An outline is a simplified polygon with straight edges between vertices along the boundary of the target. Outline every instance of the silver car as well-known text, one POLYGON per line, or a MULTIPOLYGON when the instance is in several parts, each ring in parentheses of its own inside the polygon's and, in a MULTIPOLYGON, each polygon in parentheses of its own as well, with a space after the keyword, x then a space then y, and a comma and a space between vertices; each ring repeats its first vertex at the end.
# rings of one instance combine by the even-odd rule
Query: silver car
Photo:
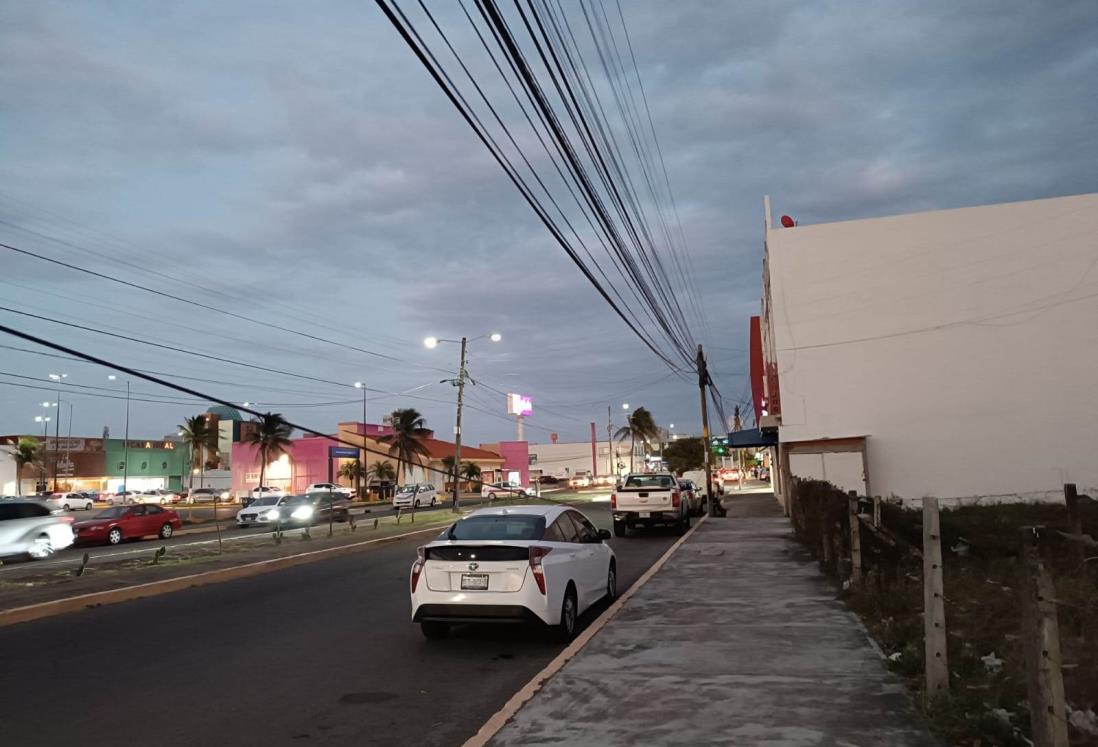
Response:
POLYGON ((33 559, 42 559, 50 557, 56 552, 72 545, 74 541, 73 517, 53 514, 49 507, 40 501, 18 500, 0 502, 0 556, 28 555, 33 559))

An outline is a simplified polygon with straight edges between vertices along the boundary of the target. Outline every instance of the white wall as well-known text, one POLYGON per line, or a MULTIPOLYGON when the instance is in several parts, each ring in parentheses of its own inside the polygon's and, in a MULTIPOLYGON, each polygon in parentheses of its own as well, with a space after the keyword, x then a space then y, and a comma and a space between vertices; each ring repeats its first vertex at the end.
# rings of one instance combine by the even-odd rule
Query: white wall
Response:
MULTIPOLYGON (((530 466, 530 470, 540 470, 541 474, 563 478, 592 471, 591 442, 570 442, 553 444, 528 444, 529 453, 537 457, 536 463, 530 466)), ((607 441, 596 442, 599 474, 606 474, 608 464, 606 452, 607 441)), ((621 449, 627 462, 628 443, 621 449)))
POLYGON ((994 496, 1040 498, 1061 497, 1063 482, 1076 482, 1084 492, 1098 489, 1098 194, 767 231, 772 323, 779 370, 782 442, 867 435, 869 479, 874 493, 908 498, 994 496))

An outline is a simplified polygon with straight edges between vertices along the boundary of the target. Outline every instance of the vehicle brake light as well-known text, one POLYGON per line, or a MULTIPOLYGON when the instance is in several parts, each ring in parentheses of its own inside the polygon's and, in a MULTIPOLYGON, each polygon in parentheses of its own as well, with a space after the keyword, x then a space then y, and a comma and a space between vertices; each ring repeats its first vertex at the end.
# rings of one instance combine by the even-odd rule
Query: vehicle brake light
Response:
POLYGON ((61 517, 60 517, 63 522, 71 524, 75 522, 75 518, 71 516, 63 516, 61 517))
POLYGON ((542 562, 542 558, 550 552, 552 548, 537 546, 531 546, 529 549, 529 565, 533 574, 539 590, 542 595, 546 595, 546 586, 542 562))
POLYGON ((422 547, 417 548, 417 559, 413 565, 411 571, 411 577, 410 581, 411 587, 411 591, 413 594, 416 590, 420 576, 425 564, 425 548, 421 546, 422 547))
POLYGON ((672 500, 672 506, 677 509, 680 505, 681 497, 680 491, 676 490, 672 492, 671 498, 672 500))
POLYGON ((612 493, 610 497, 610 505, 611 509, 616 509, 617 505, 616 493, 612 493))

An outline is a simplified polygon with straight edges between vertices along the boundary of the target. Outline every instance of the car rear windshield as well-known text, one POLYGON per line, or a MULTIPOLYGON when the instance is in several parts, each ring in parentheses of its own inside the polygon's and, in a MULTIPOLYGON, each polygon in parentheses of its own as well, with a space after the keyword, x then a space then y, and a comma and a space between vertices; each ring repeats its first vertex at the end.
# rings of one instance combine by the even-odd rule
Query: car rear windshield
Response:
POLYGON ((625 487, 651 488, 669 488, 673 485, 671 477, 666 475, 630 475, 626 480, 625 487))
POLYGON ((270 496, 265 496, 251 503, 251 506, 255 507, 270 506, 277 505, 280 499, 278 497, 270 496))
POLYGON ((471 516, 458 521, 450 529, 446 536, 451 540, 538 540, 542 538, 546 525, 544 516, 514 514, 516 515, 493 515, 471 516))

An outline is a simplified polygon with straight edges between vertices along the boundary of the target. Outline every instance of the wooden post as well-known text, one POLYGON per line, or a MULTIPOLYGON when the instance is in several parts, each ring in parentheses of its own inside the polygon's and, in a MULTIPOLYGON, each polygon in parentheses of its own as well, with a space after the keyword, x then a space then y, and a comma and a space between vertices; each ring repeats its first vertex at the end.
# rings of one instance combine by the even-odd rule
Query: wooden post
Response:
POLYGON ((1030 707, 1032 739, 1036 747, 1067 747, 1066 709, 1061 664, 1061 655, 1055 593, 1050 574, 1041 557, 1040 546, 1042 527, 1022 527, 1022 546, 1024 585, 1023 608, 1023 636, 1026 665, 1027 694, 1030 707))
POLYGON ((944 601, 939 506, 936 498, 926 497, 923 502, 923 566, 926 699, 928 705, 937 697, 949 694, 950 686, 947 653, 947 640, 944 601))
POLYGON ((873 526, 878 529, 881 525, 881 500, 880 496, 874 496, 872 500, 873 502, 873 526))
MULTIPOLYGON (((1082 521, 1078 504, 1078 496, 1076 484, 1067 482, 1064 486, 1064 495, 1069 521, 1069 530, 1071 534, 1078 535, 1083 534, 1082 521)), ((1076 569, 1080 570, 1085 566, 1086 560, 1085 546, 1080 542, 1071 541, 1069 551, 1071 560, 1076 569)))
POLYGON ((855 589, 862 585, 862 557, 860 537, 860 525, 858 507, 858 497, 856 491, 850 491, 848 498, 848 515, 851 551, 851 584, 855 589))

